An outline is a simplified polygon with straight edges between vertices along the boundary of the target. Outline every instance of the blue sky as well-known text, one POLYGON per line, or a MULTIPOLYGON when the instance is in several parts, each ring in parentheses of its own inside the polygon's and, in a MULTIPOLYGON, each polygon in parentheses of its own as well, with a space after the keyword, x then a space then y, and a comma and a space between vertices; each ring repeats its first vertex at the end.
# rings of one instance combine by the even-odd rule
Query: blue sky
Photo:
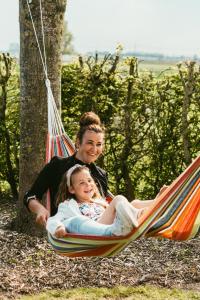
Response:
MULTIPOLYGON (((74 37, 74 46, 76 51, 80 53, 84 53, 88 51, 101 51, 105 50, 109 51, 113 51, 120 42, 124 47, 124 51, 133 51, 156 52, 171 55, 179 54, 188 55, 200 54, 200 37, 199 33, 200 25, 200 0, 102 0, 68 0, 66 12, 66 18, 68 22, 69 29, 72 33, 74 37)), ((0 0, 0 49, 4 50, 8 49, 10 43, 19 42, 18 5, 18 0, 0 0)))

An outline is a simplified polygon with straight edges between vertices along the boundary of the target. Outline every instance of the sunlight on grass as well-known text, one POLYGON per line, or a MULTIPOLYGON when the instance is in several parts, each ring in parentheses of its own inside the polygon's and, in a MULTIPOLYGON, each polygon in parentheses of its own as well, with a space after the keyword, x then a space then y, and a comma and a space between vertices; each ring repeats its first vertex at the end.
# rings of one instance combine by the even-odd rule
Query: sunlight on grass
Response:
POLYGON ((36 295, 28 296, 23 296, 17 300, 50 300, 57 299, 62 300, 66 299, 75 300, 94 300, 98 299, 100 300, 107 299, 105 300, 114 299, 140 300, 147 300, 145 299, 154 300, 187 300, 200 299, 200 293, 193 291, 186 291, 174 289, 169 289, 159 288, 152 286, 128 287, 124 287, 121 286, 113 288, 83 288, 71 289, 63 291, 50 291, 36 295))

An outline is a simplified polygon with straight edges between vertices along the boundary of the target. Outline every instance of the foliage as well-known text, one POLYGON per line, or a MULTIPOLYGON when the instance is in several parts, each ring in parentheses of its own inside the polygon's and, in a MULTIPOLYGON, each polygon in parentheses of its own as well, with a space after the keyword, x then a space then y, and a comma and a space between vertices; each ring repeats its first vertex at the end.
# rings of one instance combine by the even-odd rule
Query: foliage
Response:
MULTIPOLYGON (((78 57, 77 61, 62 66, 62 119, 67 133, 74 141, 79 118, 83 112, 92 110, 98 114, 106 127, 106 139, 104 155, 97 163, 108 171, 110 188, 113 193, 122 193, 130 199, 137 198, 146 199, 154 197, 163 184, 168 184, 181 173, 194 157, 199 154, 200 144, 199 130, 200 126, 200 74, 198 64, 193 62, 180 63, 175 72, 164 74, 159 77, 150 72, 140 72, 137 59, 133 57, 120 60, 120 50, 114 55, 106 55, 102 58, 97 55, 89 57, 78 57)), ((11 139, 11 159, 16 181, 18 172, 19 130, 18 81, 17 66, 13 64, 12 75, 7 83, 6 125, 11 139)), ((5 182, 9 182, 6 174, 5 143, 1 142, 0 146, 2 155, 0 159, 1 172, 0 176, 1 190, 5 182)), ((3 137, 2 125, 0 133, 3 137)))
POLYGON ((130 58, 120 62, 119 53, 115 56, 106 55, 102 60, 98 56, 85 58, 79 56, 79 61, 63 66, 62 88, 63 120, 68 133, 73 139, 78 125, 74 120, 78 120, 81 114, 86 111, 93 110, 100 116, 106 127, 106 139, 104 159, 98 163, 108 171, 111 189, 115 193, 123 193, 130 199, 135 197, 146 198, 154 197, 163 184, 169 184, 199 152, 199 137, 198 132, 200 124, 199 105, 199 88, 200 76, 198 68, 193 62, 179 65, 176 73, 164 75, 160 78, 155 77, 153 73, 138 73, 138 59, 130 58), (186 115, 186 125, 183 116, 185 95, 188 95, 189 106, 186 115), (191 94, 187 94, 189 88, 188 83, 192 86, 191 94), (190 155, 188 162, 185 150, 189 151, 190 155), (184 125, 188 135, 183 135, 184 125), (190 144, 187 150, 185 144, 190 144), (191 77, 191 65, 193 70, 191 77))
POLYGON ((0 54, 0 114, 1 119, 0 128, 0 150, 1 154, 0 159, 0 193, 4 193, 7 189, 8 183, 12 192, 12 196, 16 199, 18 195, 17 188, 18 183, 19 161, 19 94, 19 75, 17 63, 14 58, 10 57, 9 54, 0 54))

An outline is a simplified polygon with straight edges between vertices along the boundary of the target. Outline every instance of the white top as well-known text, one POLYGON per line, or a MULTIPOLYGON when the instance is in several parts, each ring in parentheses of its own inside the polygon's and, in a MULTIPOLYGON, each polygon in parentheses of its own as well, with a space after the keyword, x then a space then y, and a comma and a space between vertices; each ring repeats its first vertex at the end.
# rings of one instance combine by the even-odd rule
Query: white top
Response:
MULTIPOLYGON (((83 214, 86 215, 83 211, 82 214, 79 207, 80 203, 73 199, 69 199, 71 200, 66 200, 63 202, 59 204, 57 213, 53 216, 48 218, 46 227, 47 231, 54 235, 57 228, 59 226, 63 225, 63 221, 69 218, 76 216, 83 215, 83 214)), ((101 211, 101 215, 104 211, 106 206, 108 206, 107 202, 103 199, 97 199, 97 202, 95 199, 95 204, 101 206, 102 210, 101 211)), ((98 216, 100 216, 100 212, 98 210, 98 216)), ((96 219, 92 217, 88 215, 89 218, 96 219)), ((83 205, 83 203, 80 204, 83 205)), ((90 206, 93 207, 95 206, 90 206)))

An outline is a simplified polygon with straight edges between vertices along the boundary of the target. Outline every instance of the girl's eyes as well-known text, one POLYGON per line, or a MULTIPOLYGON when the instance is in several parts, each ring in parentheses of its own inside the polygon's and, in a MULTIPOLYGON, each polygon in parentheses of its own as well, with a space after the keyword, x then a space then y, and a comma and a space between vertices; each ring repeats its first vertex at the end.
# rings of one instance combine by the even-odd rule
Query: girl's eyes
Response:
MULTIPOLYGON (((87 183, 86 182, 87 181, 83 181, 79 183, 82 185, 87 183)), ((87 182, 88 183, 91 183, 92 181, 92 179, 88 179, 87 182)))

